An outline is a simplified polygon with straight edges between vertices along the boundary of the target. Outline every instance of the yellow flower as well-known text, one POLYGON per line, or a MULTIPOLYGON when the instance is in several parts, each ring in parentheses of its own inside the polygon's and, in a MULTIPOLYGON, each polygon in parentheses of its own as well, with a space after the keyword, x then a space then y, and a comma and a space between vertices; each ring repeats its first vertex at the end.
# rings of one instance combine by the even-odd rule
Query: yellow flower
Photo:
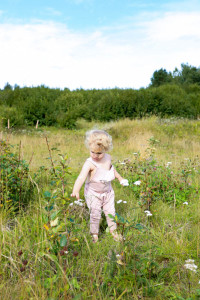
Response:
POLYGON ((79 239, 77 238, 72 237, 70 240, 73 242, 79 242, 79 239))
POLYGON ((117 264, 121 265, 125 265, 119 258, 117 261, 117 264))
POLYGON ((45 224, 44 223, 44 228, 47 230, 49 230, 49 227, 45 224))

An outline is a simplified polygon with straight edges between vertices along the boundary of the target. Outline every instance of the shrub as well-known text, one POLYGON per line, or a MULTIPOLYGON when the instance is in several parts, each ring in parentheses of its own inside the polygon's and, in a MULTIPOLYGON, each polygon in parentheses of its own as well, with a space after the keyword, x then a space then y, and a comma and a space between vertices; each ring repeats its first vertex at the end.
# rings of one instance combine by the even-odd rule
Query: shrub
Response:
POLYGON ((12 146, 2 140, 0 142, 0 205, 4 207, 11 207, 15 210, 19 209, 20 207, 24 207, 30 200, 32 192, 32 185, 29 179, 29 170, 28 165, 25 161, 20 159, 20 155, 12 152, 12 146))

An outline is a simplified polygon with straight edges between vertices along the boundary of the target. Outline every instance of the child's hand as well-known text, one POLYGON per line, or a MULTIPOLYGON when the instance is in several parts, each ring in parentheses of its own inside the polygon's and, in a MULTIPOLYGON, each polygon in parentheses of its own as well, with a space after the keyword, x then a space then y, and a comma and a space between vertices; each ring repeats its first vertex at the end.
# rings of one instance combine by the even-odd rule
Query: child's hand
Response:
POLYGON ((75 197, 78 201, 80 198, 79 193, 73 193, 72 191, 71 197, 75 197))
POLYGON ((121 185, 124 186, 129 186, 129 183, 127 179, 122 179, 120 182, 121 185))

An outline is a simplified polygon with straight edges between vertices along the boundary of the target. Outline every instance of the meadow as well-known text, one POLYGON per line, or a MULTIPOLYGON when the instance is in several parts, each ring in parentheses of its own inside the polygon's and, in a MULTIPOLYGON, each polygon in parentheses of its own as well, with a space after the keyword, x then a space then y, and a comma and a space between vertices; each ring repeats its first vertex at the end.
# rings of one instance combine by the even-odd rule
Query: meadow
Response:
POLYGON ((0 133, 1 150, 0 155, 1 170, 0 183, 0 227, 0 299, 43 299, 47 300, 70 299, 200 299, 200 243, 200 215, 199 194, 200 172, 200 121, 174 118, 166 119, 152 117, 133 120, 125 119, 106 123, 90 122, 79 120, 75 129, 71 130, 49 127, 18 129, 19 130, 1 128, 0 133), (105 129, 113 138, 113 149, 111 153, 113 164, 120 174, 129 180, 129 186, 123 188, 117 181, 113 182, 116 200, 116 212, 115 221, 123 238, 122 242, 115 242, 108 231, 105 218, 102 214, 99 242, 94 244, 89 233, 89 213, 85 203, 82 188, 81 193, 81 201, 77 202, 70 197, 73 185, 82 165, 89 154, 84 144, 85 131, 94 128, 105 129))

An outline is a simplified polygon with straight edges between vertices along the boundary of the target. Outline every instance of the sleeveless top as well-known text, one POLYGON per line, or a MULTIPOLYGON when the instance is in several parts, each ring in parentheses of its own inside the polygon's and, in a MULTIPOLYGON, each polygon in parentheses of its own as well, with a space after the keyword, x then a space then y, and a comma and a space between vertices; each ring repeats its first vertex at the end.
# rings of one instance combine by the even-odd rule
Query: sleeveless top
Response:
POLYGON ((98 164, 91 159, 93 158, 89 158, 85 161, 89 161, 90 162, 96 167, 96 171, 92 178, 89 181, 89 177, 87 178, 85 186, 85 190, 86 194, 89 190, 94 192, 101 193, 108 192, 112 190, 111 181, 115 179, 114 171, 114 167, 112 165, 110 169, 111 170, 107 170, 98 166, 98 164))

